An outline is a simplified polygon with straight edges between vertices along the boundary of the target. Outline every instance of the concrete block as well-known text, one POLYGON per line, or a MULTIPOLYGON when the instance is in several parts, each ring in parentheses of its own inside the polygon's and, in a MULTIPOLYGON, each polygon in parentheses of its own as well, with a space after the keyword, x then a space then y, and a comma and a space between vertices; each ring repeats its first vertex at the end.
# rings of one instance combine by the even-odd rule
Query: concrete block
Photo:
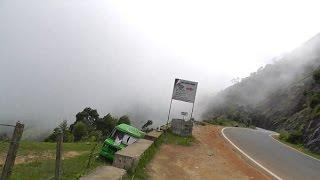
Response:
POLYGON ((193 122, 191 121, 186 121, 182 119, 172 119, 171 126, 171 130, 174 134, 185 137, 193 135, 192 134, 193 126, 193 122))
POLYGON ((122 180, 126 174, 126 172, 124 169, 120 169, 112 166, 101 166, 103 167, 98 167, 98 168, 88 175, 80 178, 80 180, 122 180))
POLYGON ((154 130, 146 134, 144 138, 148 140, 154 141, 160 137, 163 132, 162 131, 158 132, 160 131, 157 131, 154 130))
POLYGON ((113 166, 127 170, 131 170, 134 171, 136 167, 137 166, 141 156, 153 143, 154 142, 149 140, 143 139, 139 139, 136 143, 132 144, 121 150, 117 152, 116 152, 113 163, 113 166))

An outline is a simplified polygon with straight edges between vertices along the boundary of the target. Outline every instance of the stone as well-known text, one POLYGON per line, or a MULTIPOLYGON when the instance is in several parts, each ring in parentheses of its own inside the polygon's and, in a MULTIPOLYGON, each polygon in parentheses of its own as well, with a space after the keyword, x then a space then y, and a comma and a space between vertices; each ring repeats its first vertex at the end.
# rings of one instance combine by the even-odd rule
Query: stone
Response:
POLYGON ((80 178, 80 180, 116 180, 122 180, 126 174, 126 171, 123 169, 118 168, 111 166, 101 166, 103 167, 99 167, 96 169, 91 173, 85 176, 80 178))
POLYGON ((129 170, 134 171, 140 159, 143 154, 153 143, 153 141, 148 140, 144 139, 140 139, 135 143, 134 143, 119 151, 115 153, 114 161, 113 162, 113 166, 127 170, 129 170))
POLYGON ((171 125, 171 129, 172 133, 173 133, 177 135, 185 137, 190 136, 192 136, 193 124, 193 122, 191 121, 186 121, 182 119, 172 119, 171 125))

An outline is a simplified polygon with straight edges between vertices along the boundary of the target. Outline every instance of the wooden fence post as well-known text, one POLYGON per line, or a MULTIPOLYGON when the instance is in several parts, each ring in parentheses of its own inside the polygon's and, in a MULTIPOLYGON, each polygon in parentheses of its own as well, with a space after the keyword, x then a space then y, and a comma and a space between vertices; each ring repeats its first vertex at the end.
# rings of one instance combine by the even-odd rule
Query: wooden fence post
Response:
POLYGON ((17 122, 14 131, 13 136, 12 136, 9 148, 6 159, 3 169, 2 174, 0 179, 3 180, 7 180, 10 178, 15 161, 15 160, 19 146, 19 143, 21 139, 23 133, 24 125, 19 122, 17 122))
POLYGON ((60 131, 57 135, 57 139, 56 154, 55 171, 55 180, 61 180, 62 163, 61 158, 62 160, 62 151, 63 137, 63 133, 61 132, 60 131))

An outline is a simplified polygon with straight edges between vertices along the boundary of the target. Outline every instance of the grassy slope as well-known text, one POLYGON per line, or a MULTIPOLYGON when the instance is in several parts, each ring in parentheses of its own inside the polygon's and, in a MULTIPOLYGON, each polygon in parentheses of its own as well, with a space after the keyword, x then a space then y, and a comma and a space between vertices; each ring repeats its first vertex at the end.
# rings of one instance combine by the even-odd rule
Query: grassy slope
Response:
POLYGON ((320 154, 312 152, 304 147, 303 144, 293 144, 281 139, 277 137, 273 137, 275 138, 281 142, 299 151, 311 156, 320 160, 320 154))
MULTIPOLYGON (((20 144, 19 148, 18 155, 25 155, 30 153, 31 152, 39 153, 44 152, 55 152, 56 144, 54 143, 44 142, 26 141, 22 141, 20 144)), ((83 143, 64 143, 63 146, 64 151, 90 151, 94 143, 87 143, 89 144, 83 143)), ((0 153, 6 153, 9 145, 7 142, 5 143, 0 142, 0 153)))
MULTIPOLYGON (((63 160, 63 172, 62 179, 76 179, 87 172, 96 167, 105 163, 104 161, 100 161, 99 159, 93 158, 91 165, 88 169, 86 168, 88 162, 90 151, 94 147, 95 143, 64 143, 63 148, 63 152, 72 151, 81 152, 85 152, 78 156, 77 156, 63 160)), ((48 160, 37 160, 30 163, 20 164, 14 166, 13 173, 11 179, 15 180, 22 179, 28 180, 47 179, 54 179, 54 175, 55 159, 50 159, 48 160)), ((19 150, 18 155, 24 155, 38 153, 55 153, 55 143, 35 142, 22 141, 19 150)), ((7 149, 8 145, 7 143, 0 143, 0 153, 5 153, 7 149)), ((95 155, 100 151, 101 145, 98 145, 95 150, 95 155)), ((2 172, 2 168, 0 165, 1 170, 2 172)))

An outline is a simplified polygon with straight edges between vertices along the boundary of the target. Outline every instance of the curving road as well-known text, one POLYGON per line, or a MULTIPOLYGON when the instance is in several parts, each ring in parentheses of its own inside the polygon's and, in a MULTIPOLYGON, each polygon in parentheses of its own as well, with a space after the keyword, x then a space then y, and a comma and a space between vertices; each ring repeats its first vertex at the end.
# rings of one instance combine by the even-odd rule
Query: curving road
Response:
POLYGON ((235 145, 245 153, 265 168, 270 171, 280 179, 305 180, 316 180, 320 179, 320 161, 305 155, 292 149, 272 138, 270 135, 275 134, 274 132, 261 129, 256 130, 244 128, 225 128, 222 133, 235 145))

